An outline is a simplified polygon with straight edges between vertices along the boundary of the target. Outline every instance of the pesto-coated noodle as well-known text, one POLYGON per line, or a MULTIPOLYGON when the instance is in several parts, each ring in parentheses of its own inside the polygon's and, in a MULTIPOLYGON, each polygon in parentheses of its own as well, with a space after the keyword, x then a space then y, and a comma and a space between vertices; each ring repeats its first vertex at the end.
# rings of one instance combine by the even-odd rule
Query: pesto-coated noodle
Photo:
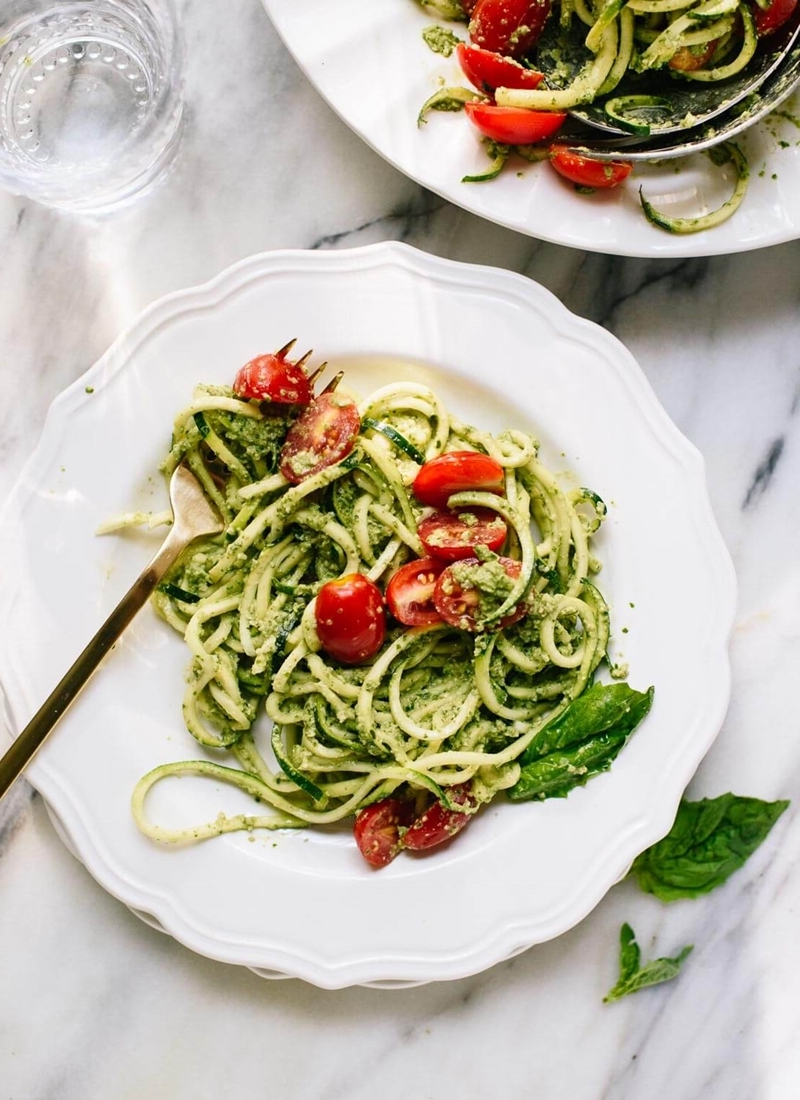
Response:
POLYGON ((184 638, 191 655, 183 704, 186 727, 212 758, 165 764, 142 778, 132 795, 135 820, 146 835, 163 842, 199 839, 237 830, 286 828, 335 822, 394 792, 428 792, 448 804, 448 789, 469 781, 476 807, 515 783, 520 771, 517 759, 538 731, 584 691, 606 652, 609 631, 606 604, 590 577, 599 567, 589 545, 606 512, 602 501, 588 490, 565 491, 539 458, 537 440, 515 427, 495 436, 457 421, 430 388, 401 381, 378 390, 359 405, 363 427, 348 457, 291 486, 278 470, 281 446, 292 416, 238 397, 228 388, 199 385, 188 408, 178 415, 164 471, 168 474, 183 460, 194 470, 227 523, 223 534, 188 548, 153 599, 158 614, 184 638), (416 529, 428 512, 411 492, 419 461, 465 449, 483 452, 500 462, 505 474, 505 495, 473 491, 451 497, 450 507, 492 509, 509 527, 503 554, 521 563, 493 619, 526 601, 528 614, 505 627, 472 632, 441 623, 410 628, 392 622, 380 651, 363 665, 340 665, 321 649, 315 625, 315 597, 326 581, 359 571, 383 588, 400 566, 424 553, 416 529), (163 777, 187 775, 206 776, 239 788, 260 802, 259 814, 219 818, 194 827, 171 829, 152 822, 144 811, 147 794, 163 777), (251 730, 262 713, 272 722, 271 753, 258 746, 251 730))

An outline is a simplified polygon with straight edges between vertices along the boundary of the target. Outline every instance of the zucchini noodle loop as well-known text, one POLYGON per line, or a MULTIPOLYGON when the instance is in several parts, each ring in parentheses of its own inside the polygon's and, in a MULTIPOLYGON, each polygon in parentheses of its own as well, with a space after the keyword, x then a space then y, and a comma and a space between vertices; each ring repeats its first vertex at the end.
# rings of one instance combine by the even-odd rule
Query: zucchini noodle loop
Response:
MULTIPOLYGON (((133 796, 134 819, 146 836, 168 843, 201 839, 237 830, 290 828, 335 823, 395 791, 427 792, 447 803, 447 788, 469 781, 478 804, 513 784, 520 768, 516 761, 538 731, 586 689, 606 652, 609 633, 608 608, 590 577, 600 568, 590 544, 606 513, 602 500, 588 489, 565 491, 539 458, 536 438, 514 427, 494 436, 452 418, 439 397, 424 385, 399 381, 377 391, 359 405, 362 429, 348 457, 290 486, 278 471, 282 443, 297 410, 240 399, 227 387, 200 385, 174 424, 172 445, 162 467, 168 476, 182 460, 193 469, 226 521, 224 533, 187 548, 153 598, 157 613, 182 636, 191 654, 182 709, 187 729, 206 752, 205 758, 164 764, 140 779, 133 796), (416 501, 411 486, 421 464, 448 451, 478 450, 495 458, 505 470, 505 495, 470 491, 450 498, 451 508, 493 508, 509 528, 502 554, 521 562, 510 593, 475 634, 445 623, 410 628, 390 621, 384 645, 372 659, 360 665, 341 665, 322 650, 316 631, 315 598, 325 582, 359 571, 383 589, 400 566, 424 554, 416 527, 431 512, 416 501), (147 794, 163 778, 200 775, 239 788, 260 803, 260 812, 219 818, 193 827, 169 828, 152 822, 146 812, 147 794), (504 617, 522 601, 529 610, 511 624, 504 617)), ((139 512, 120 521, 147 522, 139 512)))
MULTIPOLYGON (((680 80, 710 83, 724 80, 744 70, 756 53, 757 35, 751 6, 748 0, 598 0, 574 3, 561 0, 559 24, 562 31, 568 31, 575 16, 581 38, 588 25, 584 40, 586 60, 571 80, 567 80, 568 67, 556 68, 549 74, 548 84, 535 89, 497 88, 494 96, 499 105, 548 110, 567 110, 609 95, 626 76, 666 67, 672 76, 680 80)), ((608 116, 622 127, 646 133, 647 104, 637 104, 628 127, 624 115, 611 114, 610 102, 608 116)), ((626 97, 651 101, 654 109, 658 96, 626 97)))

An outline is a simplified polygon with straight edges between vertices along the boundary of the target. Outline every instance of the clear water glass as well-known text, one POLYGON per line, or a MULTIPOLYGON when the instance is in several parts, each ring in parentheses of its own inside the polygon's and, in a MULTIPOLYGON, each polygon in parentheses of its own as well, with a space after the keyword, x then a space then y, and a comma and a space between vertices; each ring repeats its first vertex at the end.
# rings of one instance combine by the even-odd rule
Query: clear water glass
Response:
POLYGON ((0 185, 46 204, 81 211, 101 212, 126 202, 152 185, 172 162, 179 141, 182 112, 181 86, 182 50, 171 0, 0 0, 0 185))

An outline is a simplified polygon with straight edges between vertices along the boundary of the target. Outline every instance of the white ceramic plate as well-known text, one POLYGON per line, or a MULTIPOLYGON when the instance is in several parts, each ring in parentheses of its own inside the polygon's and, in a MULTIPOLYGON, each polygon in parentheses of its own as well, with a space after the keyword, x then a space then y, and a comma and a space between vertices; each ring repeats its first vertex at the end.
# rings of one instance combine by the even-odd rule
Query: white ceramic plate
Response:
MULTIPOLYGON (((633 686, 657 685, 654 710, 611 769, 562 801, 489 807, 456 843, 425 858, 403 857, 378 873, 367 868, 347 831, 227 836, 185 848, 161 848, 138 834, 128 804, 135 780, 158 763, 203 755, 183 726, 180 709, 187 654, 180 639, 146 608, 30 769, 30 779, 45 797, 68 844, 106 889, 186 945, 205 955, 332 988, 359 983, 405 983, 465 976, 565 931, 591 910, 637 854, 669 829, 681 793, 720 727, 730 688, 726 645, 734 606, 733 570, 710 510, 700 456, 669 421, 632 357, 609 333, 568 313, 550 293, 514 273, 445 261, 393 243, 340 252, 277 252, 248 259, 202 287, 172 295, 151 307, 90 371, 55 400, 40 443, 10 498, 1 525, 0 673, 13 724, 19 730, 141 569, 162 536, 151 531, 99 538, 92 532, 104 518, 132 507, 163 507, 167 496, 156 468, 168 445, 173 416, 199 380, 228 383, 242 362, 293 337, 347 371, 348 384, 364 392, 400 374, 430 380, 457 414, 492 430, 515 424, 539 432, 546 462, 603 494, 611 510, 599 542, 602 588, 610 601, 616 632, 612 655, 628 662, 633 686)), ((184 778, 154 794, 154 813, 164 821, 189 824, 241 807, 239 792, 184 778)))
MULTIPOLYGON (((736 253, 800 237, 800 151, 797 128, 791 118, 770 118, 751 129, 744 144, 752 170, 747 198, 731 220, 712 230, 688 236, 674 236, 647 223, 638 202, 638 183, 655 206, 672 215, 689 216, 720 205, 732 190, 703 154, 686 161, 677 176, 674 161, 660 168, 642 166, 621 189, 581 197, 545 165, 509 164, 498 179, 484 184, 461 184, 462 176, 484 170, 489 162, 475 132, 462 114, 432 113, 426 126, 415 125, 419 109, 443 79, 447 85, 466 85, 454 56, 447 60, 429 50, 421 38, 421 30, 438 20, 411 0, 261 0, 278 31, 309 79, 348 125, 387 160, 417 182, 477 215, 544 240, 608 254, 654 257, 684 257, 736 253)), ((781 110, 798 114, 795 96, 781 110)))

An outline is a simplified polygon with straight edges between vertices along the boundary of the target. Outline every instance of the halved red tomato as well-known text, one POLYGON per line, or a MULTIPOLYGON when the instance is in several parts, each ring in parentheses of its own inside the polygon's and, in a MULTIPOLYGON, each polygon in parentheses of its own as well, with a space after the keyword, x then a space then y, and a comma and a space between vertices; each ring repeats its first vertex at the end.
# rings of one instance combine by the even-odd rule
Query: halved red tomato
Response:
POLYGON ((718 39, 714 39, 700 46, 686 47, 679 48, 669 61, 668 66, 674 70, 682 72, 693 72, 703 67, 713 55, 718 43, 718 39))
POLYGON ((763 8, 755 2, 752 7, 757 34, 762 37, 774 32, 784 25, 792 16, 796 9, 798 0, 772 0, 767 8, 763 8))
POLYGON ((579 186, 594 189, 608 189, 617 186, 629 176, 633 167, 632 161, 603 161, 576 153, 565 146, 555 144, 550 148, 549 159, 552 168, 565 178, 579 186))
POLYGON ((512 145, 525 145, 537 143, 551 137, 562 125, 567 117, 566 112, 540 111, 522 107, 511 107, 479 102, 469 102, 464 104, 464 109, 469 119, 481 134, 503 144, 512 145))
POLYGON ((417 532, 428 554, 443 561, 453 561, 474 556, 475 546, 480 545, 496 551, 502 546, 507 534, 507 525, 500 515, 487 508, 475 508, 456 512, 448 510, 435 512, 420 522, 417 532))
POLYGON ((400 837, 400 829, 410 823, 413 813, 413 807, 409 801, 392 798, 387 798, 366 807, 357 813, 354 825, 354 836, 360 852, 369 864, 375 867, 383 867, 393 860, 402 848, 400 837))
POLYGON ((487 491, 502 495, 504 488, 504 470, 498 461, 491 457, 475 451, 460 451, 446 453, 424 464, 415 478, 412 488, 418 500, 429 506, 440 508, 445 506, 450 496, 460 491, 473 490, 487 491))
POLYGON ((286 356, 294 343, 294 340, 277 352, 258 356, 246 363, 237 373, 232 388, 236 394, 249 400, 266 401, 281 404, 295 404, 308 405, 313 396, 312 386, 300 363, 287 362, 286 356))
MULTIPOLYGON (((502 580, 502 573, 499 578, 496 571, 500 566, 510 581, 517 580, 521 571, 521 562, 500 556, 487 563, 482 562, 475 558, 464 559, 445 568, 437 580, 433 598, 436 609, 444 620, 451 625, 463 630, 474 632, 484 629, 484 623, 494 609, 498 609, 506 597, 508 585, 497 582, 502 580)), ((515 609, 498 622, 491 623, 489 628, 494 630, 512 625, 527 613, 528 605, 522 600, 515 609)))
POLYGON ((289 482, 298 484, 327 467, 340 461, 351 451, 360 428, 360 417, 355 403, 350 399, 334 392, 325 392, 311 402, 289 429, 281 453, 280 471, 289 482))
POLYGON ((427 558, 415 560, 405 564, 391 577, 386 589, 386 602, 392 615, 401 623, 408 626, 423 626, 441 622, 441 618, 433 603, 433 595, 436 581, 443 568, 442 562, 427 558))
MULTIPOLYGON (((449 840, 466 826, 474 816, 474 812, 462 812, 446 808, 442 803, 437 801, 415 820, 403 835, 402 847, 417 851, 428 849, 449 840)), ((469 784, 462 784, 448 789, 448 797, 454 802, 474 810, 476 803, 469 784)))
POLYGON ((516 57, 524 56, 538 40, 543 30, 551 9, 551 0, 478 0, 474 7, 469 27, 472 42, 481 47, 498 53, 516 57))
POLYGON ((543 79, 543 73, 527 68, 514 59, 468 43, 462 43, 455 49, 462 70, 469 81, 481 91, 492 91, 498 87, 518 89, 535 89, 543 79))
POLYGON ((324 650, 335 659, 346 664, 359 664, 371 658, 380 648, 385 638, 386 620, 383 599, 380 591, 368 577, 354 572, 323 584, 316 598, 315 613, 317 635, 324 650))

